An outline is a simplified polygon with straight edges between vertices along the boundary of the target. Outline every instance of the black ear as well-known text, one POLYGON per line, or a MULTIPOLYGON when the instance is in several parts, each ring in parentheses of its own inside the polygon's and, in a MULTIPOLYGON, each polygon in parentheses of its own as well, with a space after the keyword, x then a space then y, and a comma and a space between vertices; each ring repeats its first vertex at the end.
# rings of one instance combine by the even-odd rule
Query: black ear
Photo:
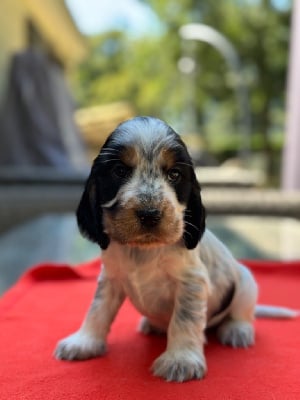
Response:
POLYGON ((188 249, 192 249, 196 247, 200 240, 205 230, 205 222, 206 212, 201 200, 200 190, 200 186, 193 170, 192 182, 192 186, 186 209, 185 216, 185 231, 183 236, 185 244, 188 249))
POLYGON ((97 190, 97 186, 95 180, 90 176, 87 181, 76 213, 78 226, 82 234, 90 240, 98 244, 104 250, 108 247, 109 243, 109 238, 103 229, 102 220, 102 209, 98 200, 97 190))

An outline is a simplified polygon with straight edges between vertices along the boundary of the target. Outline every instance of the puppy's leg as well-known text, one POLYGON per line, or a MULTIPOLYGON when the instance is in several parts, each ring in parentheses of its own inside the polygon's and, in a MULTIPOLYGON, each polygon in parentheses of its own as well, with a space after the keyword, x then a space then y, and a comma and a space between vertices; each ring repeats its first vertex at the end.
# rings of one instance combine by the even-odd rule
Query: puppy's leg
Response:
POLYGON ((178 285, 174 309, 167 332, 167 349, 161 356, 156 359, 152 367, 155 376, 163 377, 168 381, 174 381, 181 382, 192 379, 199 379, 203 378, 206 372, 206 363, 203 351, 205 340, 204 332, 206 324, 207 298, 208 296, 208 285, 205 278, 198 271, 193 271, 188 273, 178 285))
POLYGON ((59 342, 55 351, 55 357, 59 359, 72 360, 81 360, 103 355, 106 351, 106 338, 112 322, 126 296, 118 282, 106 278, 104 269, 100 276, 95 296, 87 315, 80 329, 71 335, 63 339, 59 342))
POLYGON ((255 340, 254 337, 254 330, 253 323, 258 291, 256 283, 252 275, 248 269, 242 265, 239 265, 240 275, 240 280, 237 284, 236 291, 228 317, 225 320, 219 327, 217 333, 219 339, 222 344, 234 347, 247 347, 253 345, 255 340))

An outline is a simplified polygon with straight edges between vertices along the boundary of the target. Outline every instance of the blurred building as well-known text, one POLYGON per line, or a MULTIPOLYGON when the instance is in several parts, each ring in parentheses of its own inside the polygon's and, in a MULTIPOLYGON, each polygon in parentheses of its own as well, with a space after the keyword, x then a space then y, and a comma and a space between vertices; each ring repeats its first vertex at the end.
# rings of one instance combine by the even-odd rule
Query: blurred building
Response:
POLYGON ((66 82, 66 75, 87 53, 85 40, 75 25, 63 0, 1 0, 0 5, 0 166, 37 166, 74 167, 83 165, 85 156, 84 149, 79 133, 73 119, 74 106, 66 82))
POLYGON ((3 97, 8 76, 11 59, 15 53, 24 50, 30 46, 41 49, 55 58, 62 66, 66 70, 75 66, 79 61, 83 59, 87 51, 84 39, 74 23, 66 6, 63 0, 1 0, 0 7, 0 101, 3 97))

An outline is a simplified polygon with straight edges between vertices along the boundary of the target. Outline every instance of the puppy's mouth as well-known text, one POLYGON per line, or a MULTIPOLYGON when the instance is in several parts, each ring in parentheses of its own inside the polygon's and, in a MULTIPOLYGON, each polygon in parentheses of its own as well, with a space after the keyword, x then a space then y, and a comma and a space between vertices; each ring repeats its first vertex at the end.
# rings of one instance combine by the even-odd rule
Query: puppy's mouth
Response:
POLYGON ((163 238, 160 231, 157 227, 157 231, 154 227, 154 229, 149 228, 147 229, 143 228, 140 234, 138 234, 134 237, 132 238, 128 238, 127 242, 126 244, 130 246, 137 247, 156 247, 165 245, 169 242, 163 238))
POLYGON ((166 245, 169 242, 162 226, 160 228, 159 224, 151 227, 150 226, 146 227, 137 222, 137 223, 130 226, 125 227, 125 225, 123 229, 118 229, 110 230, 110 236, 117 241, 122 244, 131 246, 136 247, 154 247, 166 245))
POLYGON ((144 209, 138 208, 120 209, 116 213, 104 212, 103 216, 105 229, 110 238, 122 244, 137 247, 156 247, 176 243, 182 237, 183 231, 183 221, 182 214, 176 215, 173 210, 167 208, 148 208, 144 209))

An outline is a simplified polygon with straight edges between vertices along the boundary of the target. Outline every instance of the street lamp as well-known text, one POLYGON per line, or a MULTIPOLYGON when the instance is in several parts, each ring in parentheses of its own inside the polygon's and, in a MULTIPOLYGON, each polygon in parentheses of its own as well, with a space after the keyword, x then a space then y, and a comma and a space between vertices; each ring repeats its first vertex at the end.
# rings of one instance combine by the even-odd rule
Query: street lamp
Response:
POLYGON ((239 129, 242 135, 243 141, 240 148, 240 153, 244 156, 249 154, 251 146, 250 147, 251 139, 251 115, 249 105, 249 100, 248 91, 243 78, 241 63, 237 52, 229 40, 223 35, 212 27, 203 24, 191 23, 182 26, 179 30, 180 37, 185 40, 193 40, 205 42, 214 47, 224 58, 229 68, 233 71, 235 79, 234 81, 236 98, 239 110, 239 129))

